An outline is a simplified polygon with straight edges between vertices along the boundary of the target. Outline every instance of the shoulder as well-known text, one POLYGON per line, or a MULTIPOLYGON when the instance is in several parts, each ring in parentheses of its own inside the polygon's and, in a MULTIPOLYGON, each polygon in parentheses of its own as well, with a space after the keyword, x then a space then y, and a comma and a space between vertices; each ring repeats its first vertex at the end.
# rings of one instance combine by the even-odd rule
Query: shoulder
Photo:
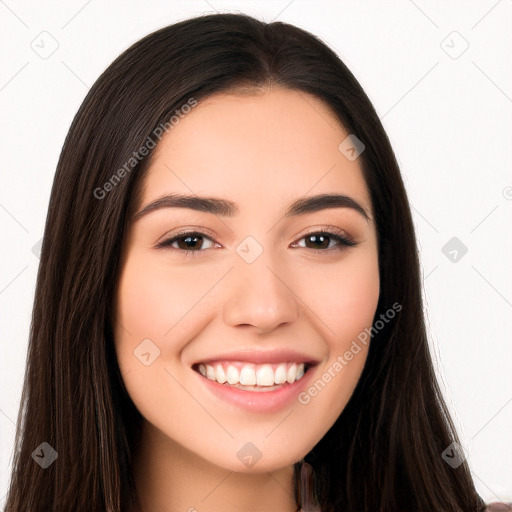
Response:
POLYGON ((506 502, 492 502, 488 504, 487 503, 485 510, 485 512, 512 512, 512 502, 504 503, 506 502))

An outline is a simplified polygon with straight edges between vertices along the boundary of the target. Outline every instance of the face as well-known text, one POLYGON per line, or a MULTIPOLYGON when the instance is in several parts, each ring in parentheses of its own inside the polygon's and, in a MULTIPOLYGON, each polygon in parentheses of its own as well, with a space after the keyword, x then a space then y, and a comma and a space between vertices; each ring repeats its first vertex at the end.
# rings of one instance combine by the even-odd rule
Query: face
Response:
POLYGON ((361 333, 372 325, 379 295, 378 247, 370 199, 358 159, 349 159, 337 148, 348 134, 321 100, 301 92, 277 89, 249 96, 217 94, 196 105, 159 143, 144 183, 141 203, 125 241, 121 274, 117 289, 115 343, 117 357, 128 393, 145 420, 172 447, 190 453, 223 468, 240 472, 268 471, 295 463, 309 452, 334 423, 346 405, 363 370, 369 345, 361 342, 361 333), (146 207, 164 196, 191 195, 195 202, 166 200, 146 207), (307 201, 318 195, 345 196, 331 201, 307 201), (198 197, 223 201, 200 202, 198 197), (297 200, 307 200, 299 209, 297 200))

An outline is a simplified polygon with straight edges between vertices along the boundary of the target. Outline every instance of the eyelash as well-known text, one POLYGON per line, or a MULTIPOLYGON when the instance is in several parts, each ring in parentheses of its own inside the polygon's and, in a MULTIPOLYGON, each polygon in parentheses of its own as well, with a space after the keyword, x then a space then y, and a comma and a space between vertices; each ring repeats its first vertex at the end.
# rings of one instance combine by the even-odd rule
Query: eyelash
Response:
MULTIPOLYGON (((349 238, 340 230, 332 230, 322 229, 318 231, 313 231, 302 236, 298 241, 300 241, 312 235, 326 235, 330 238, 338 242, 336 246, 324 249, 315 249, 304 247, 299 248, 308 249, 317 253, 329 253, 333 251, 337 252, 343 250, 347 247, 353 247, 359 245, 349 238)), ((213 239, 205 233, 198 231, 185 231, 179 233, 172 237, 157 244, 156 248, 161 249, 159 248, 169 249, 182 254, 187 257, 195 257, 200 256, 196 253, 206 252, 204 251, 208 249, 190 250, 186 250, 170 246, 180 238, 191 236, 200 236, 208 239, 215 243, 213 239)))

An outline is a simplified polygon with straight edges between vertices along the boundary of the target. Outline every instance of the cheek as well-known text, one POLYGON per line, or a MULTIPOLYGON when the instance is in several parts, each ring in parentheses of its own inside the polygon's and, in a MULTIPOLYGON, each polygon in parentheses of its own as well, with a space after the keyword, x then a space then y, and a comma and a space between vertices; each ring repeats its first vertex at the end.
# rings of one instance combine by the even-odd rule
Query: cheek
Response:
POLYGON ((337 343, 343 345, 352 341, 362 331, 367 327, 371 326, 377 306, 380 291, 379 282, 378 265, 364 266, 345 276, 339 285, 335 300, 333 292, 331 295, 332 299, 329 305, 331 317, 334 325, 334 331, 339 334, 337 343))
POLYGON ((127 330, 135 335, 143 333, 147 336, 161 334, 165 324, 164 311, 165 305, 168 301, 165 283, 160 280, 156 280, 150 269, 143 265, 139 265, 137 260, 134 258, 127 261, 119 286, 119 303, 118 315, 121 323, 125 326, 127 330))
MULTIPOLYGON (((317 280, 314 294, 308 294, 312 301, 310 307, 320 319, 317 323, 318 329, 322 332, 328 354, 311 385, 297 398, 302 407, 303 428, 318 432, 318 425, 322 425, 321 436, 332 426, 350 399, 361 375, 367 357, 370 340, 364 329, 371 327, 377 306, 380 289, 377 254, 369 250, 367 254, 360 252, 356 257, 346 260, 343 265, 334 265, 322 278, 323 287, 317 280)), ((314 283, 304 283, 310 286, 314 283)))
POLYGON ((371 326, 379 298, 380 288, 378 260, 376 252, 372 247, 367 250, 352 253, 344 260, 338 264, 324 267, 321 273, 305 273, 302 279, 304 294, 309 290, 305 296, 309 298, 308 305, 321 321, 321 329, 331 350, 342 351, 367 327, 371 326))
POLYGON ((119 282, 117 300, 117 318, 115 340, 119 363, 131 366, 137 362, 133 357, 133 352, 143 340, 150 339, 160 350, 158 363, 169 360, 178 355, 181 348, 180 341, 192 336, 203 307, 198 301, 212 286, 211 279, 196 280, 191 273, 169 265, 152 263, 141 253, 134 251, 126 260, 119 282), (196 322, 190 322, 188 317, 192 314, 196 322))

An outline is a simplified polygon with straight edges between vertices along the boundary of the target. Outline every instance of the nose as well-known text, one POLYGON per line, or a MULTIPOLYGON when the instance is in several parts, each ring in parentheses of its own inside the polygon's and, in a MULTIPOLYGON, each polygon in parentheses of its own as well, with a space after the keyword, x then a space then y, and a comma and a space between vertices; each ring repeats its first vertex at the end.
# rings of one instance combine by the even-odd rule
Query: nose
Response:
POLYGON ((240 259, 229 276, 229 289, 228 298, 224 304, 223 317, 226 325, 235 326, 253 326, 260 334, 272 331, 283 324, 291 323, 297 320, 299 313, 299 300, 293 289, 293 284, 283 271, 276 270, 270 260, 265 258, 264 254, 250 264, 240 259))

